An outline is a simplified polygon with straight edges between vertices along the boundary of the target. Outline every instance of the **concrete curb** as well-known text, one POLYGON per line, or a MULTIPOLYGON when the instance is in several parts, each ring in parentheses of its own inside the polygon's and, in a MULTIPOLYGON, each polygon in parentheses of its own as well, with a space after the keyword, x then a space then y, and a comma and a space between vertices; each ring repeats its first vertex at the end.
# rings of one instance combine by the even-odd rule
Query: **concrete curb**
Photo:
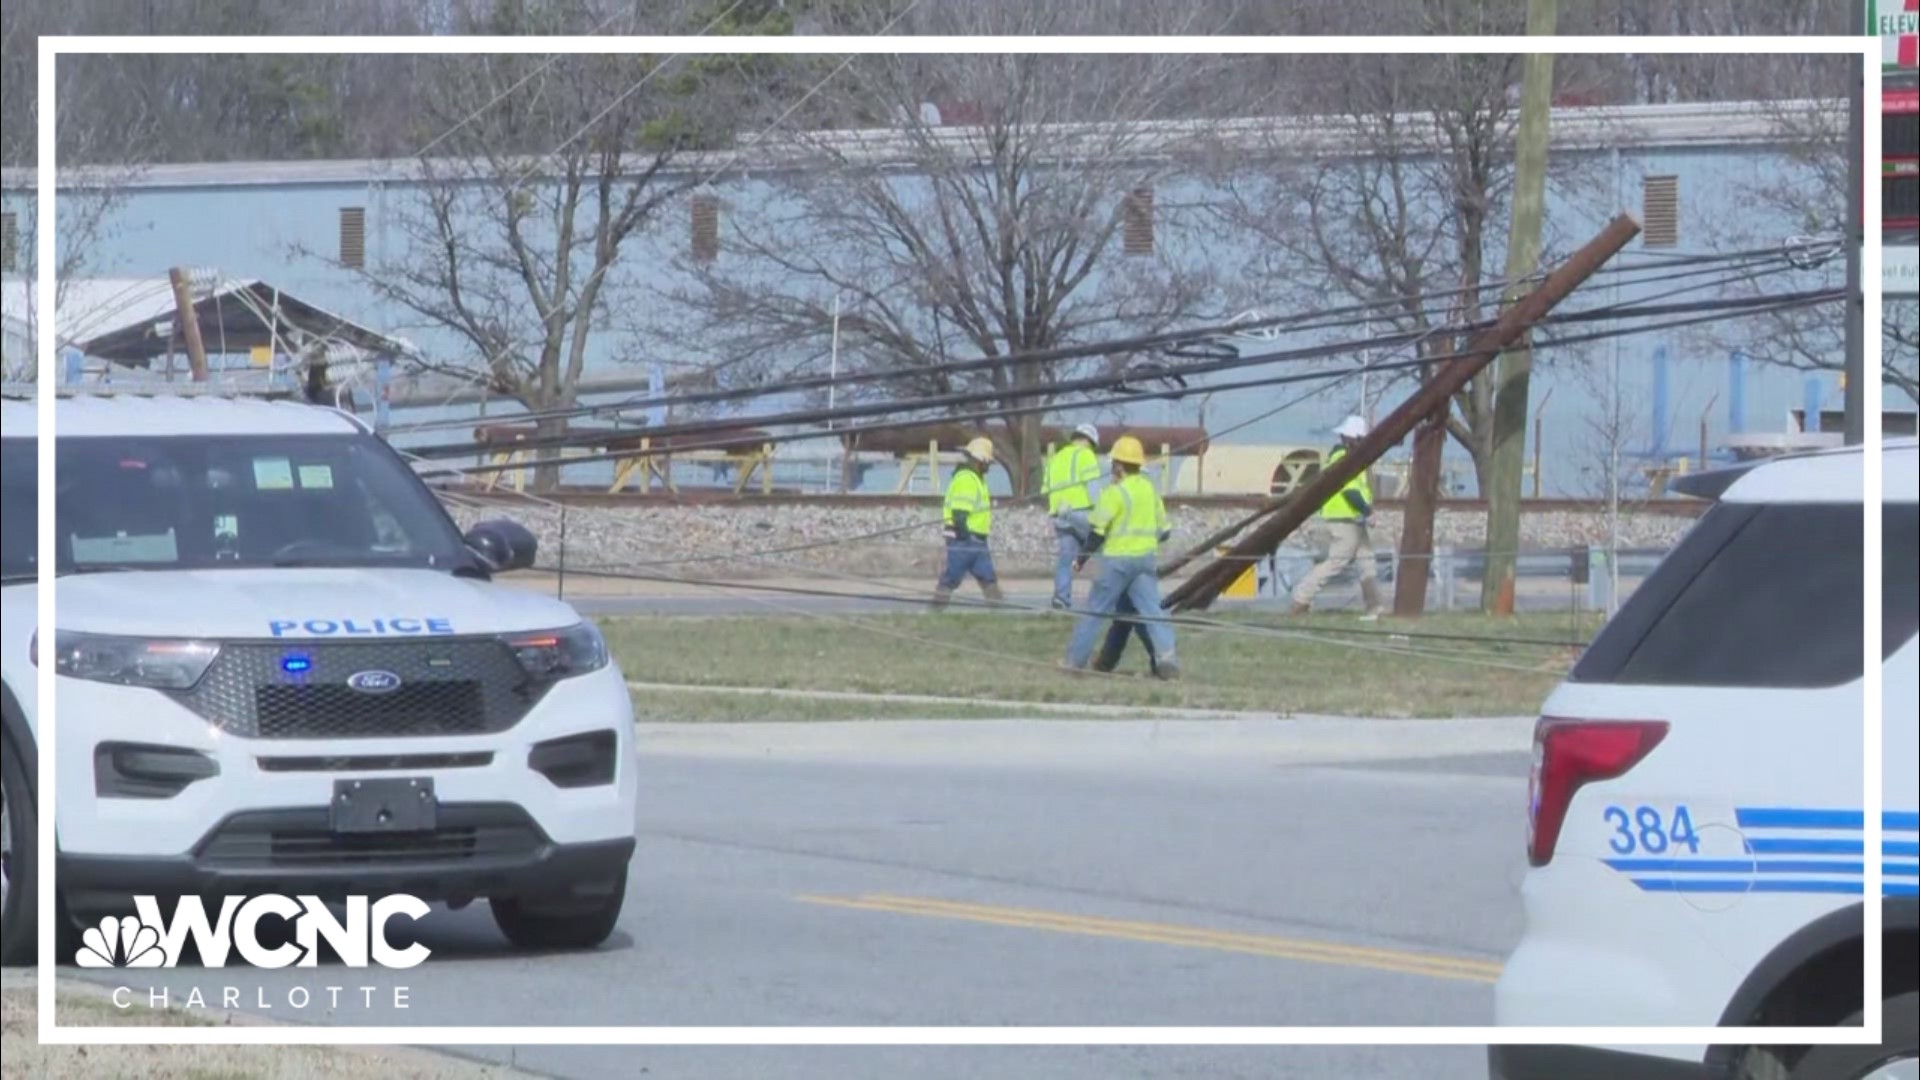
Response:
POLYGON ((629 680, 627 686, 632 691, 701 692, 784 698, 963 706, 969 709, 1004 708, 1009 714, 1028 713, 1061 713, 1079 716, 1094 715, 1139 718, 1144 716, 1174 718, 1213 719, 1279 719, 1278 714, 1164 707, 1147 707, 1123 705, 1014 701, 929 695, 690 684, 657 683, 629 680))
POLYGON ((755 722, 719 724, 643 723, 635 726, 641 755, 750 756, 791 760, 872 761, 922 760, 931 763, 1025 763, 1123 765, 1134 763, 1161 764, 1173 759, 1244 762, 1260 766, 1444 757, 1529 751, 1534 716, 1445 720, 1376 720, 1322 717, 1147 720, 997 719, 949 721, 822 721, 805 723, 755 722))

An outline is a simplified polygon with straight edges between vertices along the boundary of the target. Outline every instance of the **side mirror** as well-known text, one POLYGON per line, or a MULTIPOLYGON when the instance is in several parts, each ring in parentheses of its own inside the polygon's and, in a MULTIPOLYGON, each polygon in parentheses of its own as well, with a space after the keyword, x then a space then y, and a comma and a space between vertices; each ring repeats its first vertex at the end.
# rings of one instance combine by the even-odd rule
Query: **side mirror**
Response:
POLYGON ((463 538, 466 545, 479 555, 490 571, 498 573, 529 568, 534 564, 537 551, 537 539, 531 531, 513 520, 497 519, 477 523, 463 538))

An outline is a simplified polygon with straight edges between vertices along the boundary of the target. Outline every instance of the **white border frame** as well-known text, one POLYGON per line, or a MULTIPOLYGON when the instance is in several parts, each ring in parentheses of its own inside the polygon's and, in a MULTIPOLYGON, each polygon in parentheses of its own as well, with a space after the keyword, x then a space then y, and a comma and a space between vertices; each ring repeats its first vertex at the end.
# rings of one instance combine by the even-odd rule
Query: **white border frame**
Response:
MULTIPOLYGON (((51 325, 55 304, 56 179, 56 58, 69 54, 221 54, 758 53, 803 54, 984 52, 1429 54, 1460 53, 1820 54, 1862 57, 1865 158, 1870 167, 1881 155, 1879 38, 1859 37, 1650 38, 1374 37, 741 37, 737 38, 635 37, 43 37, 38 40, 37 301, 51 325)), ((38 970, 39 1040, 42 1044, 517 1045, 1401 1045, 1577 1044, 1622 1046, 1803 1045, 1872 1045, 1881 1041, 1882 904, 1867 902, 1863 1028, 1592 1027, 871 1027, 271 1026, 249 1027, 60 1026, 55 1022, 53 965, 38 970)), ((1864 692, 1865 709, 1864 843, 1869 854, 1882 849, 1882 668, 1870 658, 1881 654, 1881 410, 1877 405, 1882 335, 1866 333, 1864 369, 1873 376, 1866 419, 1864 692)), ((56 624, 54 578, 54 404, 58 375, 56 334, 39 335, 38 458, 39 635, 51 642, 56 624)), ((42 807, 54 806, 56 729, 53 670, 37 668, 38 784, 42 807)), ((1882 310, 1880 234, 1869 228, 1861 258, 1866 313, 1882 310)), ((1882 896, 1882 860, 1865 859, 1864 899, 1882 896)), ((1881 186, 1867 182, 1861 201, 1865 222, 1881 218, 1881 186)), ((39 815, 39 852, 55 851, 54 814, 39 815)), ((54 873, 39 874, 39 911, 54 912, 54 873)), ((51 914, 39 920, 40 955, 56 954, 51 914)))

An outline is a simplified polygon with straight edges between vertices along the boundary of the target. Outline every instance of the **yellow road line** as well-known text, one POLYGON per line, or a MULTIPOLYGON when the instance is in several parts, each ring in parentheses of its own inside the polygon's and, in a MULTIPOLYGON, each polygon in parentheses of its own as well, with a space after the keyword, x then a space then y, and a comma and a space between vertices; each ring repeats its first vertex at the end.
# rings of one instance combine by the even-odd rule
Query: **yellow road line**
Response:
POLYGON ((1289 960, 1391 971, 1400 973, 1487 983, 1498 980, 1501 964, 1467 958, 1345 945, 1300 939, 1216 930, 1173 924, 1113 919, 1028 909, 879 894, 856 896, 800 895, 802 902, 853 909, 968 921, 1001 926, 1214 950, 1289 960))

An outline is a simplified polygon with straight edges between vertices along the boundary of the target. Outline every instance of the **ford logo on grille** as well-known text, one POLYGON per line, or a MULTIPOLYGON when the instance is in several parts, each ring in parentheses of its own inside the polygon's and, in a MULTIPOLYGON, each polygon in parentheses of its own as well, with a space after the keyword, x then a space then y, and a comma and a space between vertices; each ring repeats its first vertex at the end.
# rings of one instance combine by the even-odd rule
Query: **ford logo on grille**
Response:
POLYGON ((347 678, 346 682, 349 687, 362 693, 386 693, 398 689, 402 683, 401 678, 393 672, 382 670, 367 670, 354 673, 347 678))

